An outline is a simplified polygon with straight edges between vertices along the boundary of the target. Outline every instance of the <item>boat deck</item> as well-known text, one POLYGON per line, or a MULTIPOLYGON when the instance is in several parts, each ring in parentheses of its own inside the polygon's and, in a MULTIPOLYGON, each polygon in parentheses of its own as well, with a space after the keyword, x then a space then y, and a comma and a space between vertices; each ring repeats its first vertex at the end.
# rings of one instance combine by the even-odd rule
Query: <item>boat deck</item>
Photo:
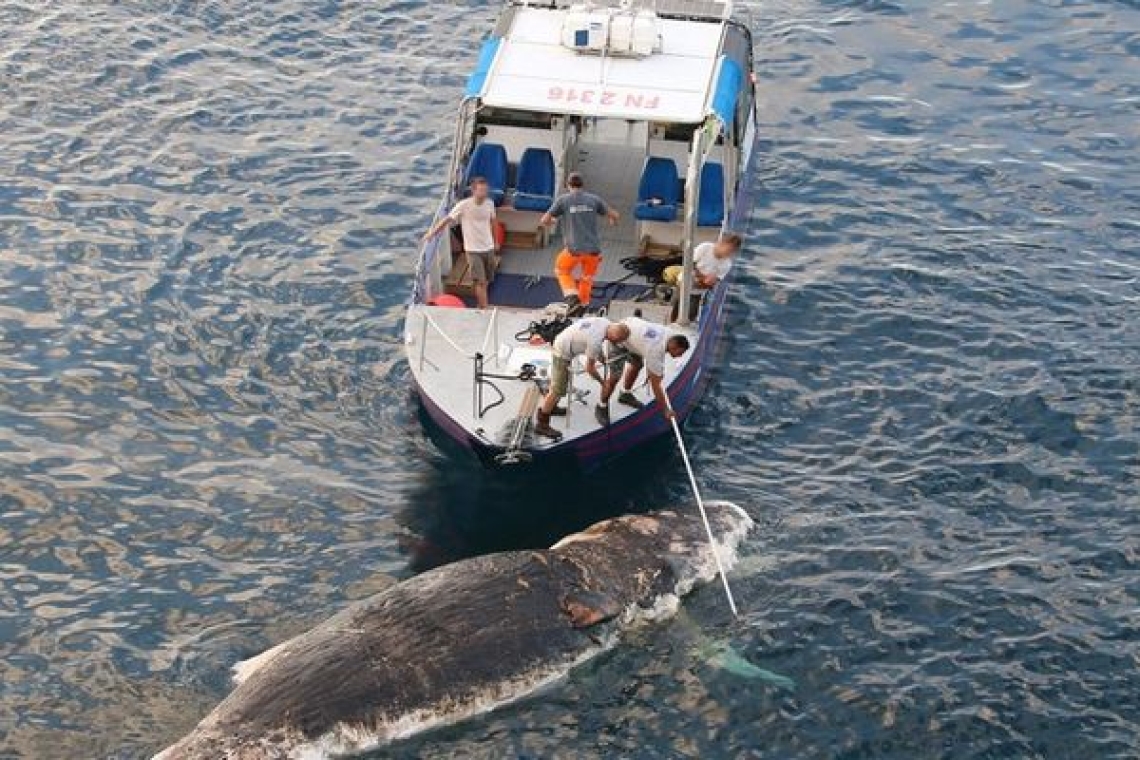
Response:
MULTIPOLYGON (((621 259, 637 254, 637 226, 632 211, 637 195, 639 176, 645 159, 643 153, 634 151, 626 144, 586 143, 579 151, 578 170, 586 180, 588 191, 601 197, 622 215, 620 221, 612 226, 602 221, 601 232, 604 254, 602 264, 596 279, 598 283, 614 282, 628 273, 621 265, 621 259)), ((561 236, 555 233, 544 248, 532 250, 512 249, 505 250, 499 273, 528 276, 551 276, 555 257, 562 246, 561 236)))
MULTIPOLYGON (((434 405, 468 437, 476 437, 489 446, 507 446, 518 419, 529 420, 533 414, 535 380, 521 380, 517 377, 527 364, 533 366, 539 379, 548 378, 551 362, 550 345, 529 345, 526 329, 540 315, 531 309, 494 308, 485 310, 416 305, 409 310, 405 329, 408 359, 425 401, 434 405), (483 372, 504 377, 490 377, 480 390, 475 378, 476 353, 483 355, 483 372)), ((592 409, 599 399, 599 385, 586 375, 580 358, 574 368, 570 397, 562 403, 569 407, 569 415, 555 418, 552 424, 568 441, 599 430, 592 409)), ((689 354, 677 360, 667 356, 665 377, 666 385, 679 375, 688 360, 689 354)), ((616 425, 635 410, 616 403, 616 399, 610 404, 612 422, 616 425)), ((643 372, 633 392, 647 405, 653 401, 643 372)), ((553 444, 549 439, 535 439, 527 429, 523 446, 528 449, 550 448, 553 444)), ((676 331, 697 339, 694 329, 675 326, 676 331)))
MULTIPOLYGON (((561 234, 555 233, 539 248, 507 247, 489 290, 490 309, 413 305, 405 325, 408 359, 428 412, 457 439, 474 441, 485 450, 516 448, 536 452, 552 450, 599 432, 593 409, 600 397, 599 385, 585 374, 582 359, 576 362, 569 396, 563 402, 570 414, 554 418, 551 424, 565 436, 560 442, 535 437, 529 424, 552 363, 549 344, 530 345, 528 326, 542 318, 542 308, 564 299, 553 272, 556 256, 562 248, 561 234), (477 355, 481 356, 485 382, 476 381, 477 355), (518 378, 527 366, 534 368, 534 377, 518 378)), ((662 324, 670 321, 673 305, 641 298, 651 293, 653 284, 640 274, 631 274, 621 261, 638 253, 640 228, 633 214, 645 153, 646 132, 619 120, 590 124, 589 138, 580 141, 573 168, 584 175, 587 190, 600 196, 621 215, 618 224, 600 223, 604 257, 595 281, 592 308, 606 307, 610 317, 617 320, 635 313, 662 324)), ((665 384, 671 387, 692 357, 692 353, 678 359, 666 358, 665 384)), ((611 430, 622 430, 622 423, 637 412, 616 402, 616 394, 610 405, 611 430)), ((643 372, 633 392, 647 407, 654 402, 643 372)), ((670 327, 696 343, 697 333, 695 325, 670 327)))
MULTIPOLYGON (((623 134, 618 126, 610 125, 599 142, 583 141, 577 155, 577 170, 585 176, 588 191, 600 196, 622 216, 616 226, 601 222, 603 258, 595 280, 596 301, 602 305, 615 298, 628 299, 643 294, 652 285, 644 276, 630 274, 621 261, 638 253, 638 226, 633 214, 644 157, 643 149, 634 132, 623 134)), ((489 293, 489 300, 494 305, 536 308, 563 298, 553 272, 556 257, 563 246, 561 234, 556 232, 550 236, 543 248, 505 248, 501 263, 489 293)))

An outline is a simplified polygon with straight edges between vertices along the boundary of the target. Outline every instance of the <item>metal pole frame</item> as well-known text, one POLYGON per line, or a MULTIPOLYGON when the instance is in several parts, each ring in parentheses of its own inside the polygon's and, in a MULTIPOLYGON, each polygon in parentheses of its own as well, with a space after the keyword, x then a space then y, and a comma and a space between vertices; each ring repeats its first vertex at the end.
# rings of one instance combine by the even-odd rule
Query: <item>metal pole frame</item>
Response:
POLYGON ((419 365, 419 371, 422 372, 424 366, 426 354, 426 346, 429 324, 426 315, 421 315, 423 328, 420 343, 421 347, 419 365))
POLYGON ((473 419, 481 419, 482 399, 483 353, 476 353, 473 358, 474 367, 473 376, 473 419))
POLYGON ((706 128, 704 124, 694 133, 685 183, 685 197, 683 227, 681 244, 682 248, 682 274, 678 301, 679 305, 677 317, 677 322, 682 325, 689 325, 689 303, 693 288, 693 243, 697 220, 700 197, 700 176, 703 159, 706 128))

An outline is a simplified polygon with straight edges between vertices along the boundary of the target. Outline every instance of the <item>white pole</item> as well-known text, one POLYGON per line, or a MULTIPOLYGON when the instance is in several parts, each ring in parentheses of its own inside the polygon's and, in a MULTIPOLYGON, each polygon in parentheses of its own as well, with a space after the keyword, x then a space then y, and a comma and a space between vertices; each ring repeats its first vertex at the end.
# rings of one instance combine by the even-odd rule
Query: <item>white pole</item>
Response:
MULTIPOLYGON (((715 561, 731 611, 734 617, 739 617, 737 607, 724 569, 698 485, 689 458, 675 414, 670 419, 676 439, 701 516, 715 561)), ((665 395, 668 408, 672 413, 673 409, 667 392, 665 395)))
MULTIPOLYGON (((572 406, 574 399, 574 359, 570 359, 567 369, 568 379, 567 392, 565 397, 566 402, 565 429, 569 432, 571 421, 572 406)), ((555 399, 555 408, 560 401, 562 399, 555 399)))

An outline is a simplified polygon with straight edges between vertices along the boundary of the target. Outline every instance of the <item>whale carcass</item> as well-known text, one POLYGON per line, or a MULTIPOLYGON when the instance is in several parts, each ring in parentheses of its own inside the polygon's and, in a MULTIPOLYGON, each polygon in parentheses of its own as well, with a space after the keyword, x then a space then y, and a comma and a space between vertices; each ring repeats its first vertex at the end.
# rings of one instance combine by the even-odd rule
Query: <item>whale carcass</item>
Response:
MULTIPOLYGON (((337 756, 365 751, 430 728, 460 720, 528 695, 616 643, 622 631, 637 620, 672 614, 680 597, 716 576, 715 562, 698 514, 663 511, 606 520, 565 538, 547 550, 507 552, 468 559, 427 572, 353 605, 311 630, 235 667, 237 686, 192 732, 157 756, 163 760, 267 760, 337 756)), ((752 522, 742 509, 726 502, 709 503, 709 515, 722 561, 730 566, 752 522)))

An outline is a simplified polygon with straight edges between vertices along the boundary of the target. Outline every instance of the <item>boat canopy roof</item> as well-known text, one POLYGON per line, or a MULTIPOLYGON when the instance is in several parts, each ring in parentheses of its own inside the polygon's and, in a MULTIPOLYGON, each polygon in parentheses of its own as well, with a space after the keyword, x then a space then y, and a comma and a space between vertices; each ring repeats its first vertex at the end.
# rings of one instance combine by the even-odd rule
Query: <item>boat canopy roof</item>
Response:
MULTIPOLYGON (((648 0, 649 6, 660 15, 679 18, 712 20, 727 19, 731 17, 734 6, 733 0, 648 0)), ((513 4, 534 7, 569 8, 582 5, 584 0, 512 0, 513 4)), ((640 2, 645 5, 646 0, 590 0, 588 4, 593 7, 627 8, 640 2)))
POLYGON ((468 81, 467 96, 489 106, 539 112, 657 122, 696 124, 715 114, 727 125, 732 123, 734 108, 750 62, 725 49, 725 24, 721 14, 727 6, 708 2, 708 15, 677 17, 653 14, 656 31, 652 52, 642 50, 640 55, 611 55, 604 51, 584 52, 567 43, 568 16, 582 8, 557 2, 547 6, 519 5, 508 7, 494 33, 484 44, 476 69, 468 81))

